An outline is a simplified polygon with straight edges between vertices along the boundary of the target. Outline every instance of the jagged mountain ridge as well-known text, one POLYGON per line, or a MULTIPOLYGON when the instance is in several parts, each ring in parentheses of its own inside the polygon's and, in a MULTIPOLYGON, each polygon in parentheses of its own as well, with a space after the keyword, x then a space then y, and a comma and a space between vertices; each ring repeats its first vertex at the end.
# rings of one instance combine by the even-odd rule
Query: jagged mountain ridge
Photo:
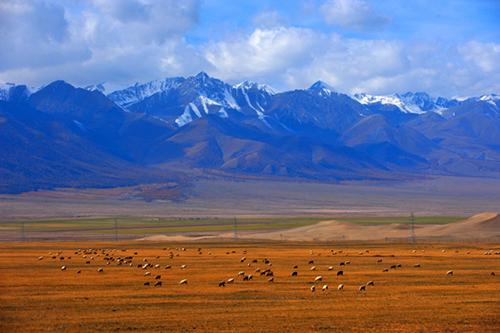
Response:
POLYGON ((400 102, 360 101, 360 97, 339 93, 326 83, 319 81, 307 88, 277 93, 267 86, 251 82, 230 85, 203 73, 185 78, 173 78, 140 84, 105 95, 99 85, 78 89, 63 81, 56 81, 38 90, 12 84, 0 87, 0 161, 1 191, 17 191, 58 186, 111 186, 164 180, 179 170, 190 175, 192 171, 272 177, 296 177, 328 181, 343 179, 401 179, 422 175, 458 175, 500 177, 500 123, 499 98, 495 94, 459 100, 455 99, 433 98, 424 93, 409 93, 396 96, 400 102), (410 104, 421 112, 412 112, 405 109, 410 104), (42 145, 28 144, 38 136, 42 145), (63 165, 62 177, 56 176, 63 165), (31 159, 18 159, 27 155, 31 159))

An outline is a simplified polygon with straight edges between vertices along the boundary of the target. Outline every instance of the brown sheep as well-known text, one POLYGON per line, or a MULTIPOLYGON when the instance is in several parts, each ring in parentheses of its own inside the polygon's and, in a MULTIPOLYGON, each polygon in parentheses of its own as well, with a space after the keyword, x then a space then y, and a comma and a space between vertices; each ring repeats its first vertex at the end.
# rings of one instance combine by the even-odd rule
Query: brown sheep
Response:
POLYGON ((298 276, 298 272, 297 271, 293 271, 291 274, 292 277, 294 277, 298 276))
POLYGON ((162 286, 162 282, 161 281, 157 281, 154 285, 154 287, 161 287, 162 286))
POLYGON ((268 282, 274 282, 274 277, 272 277, 268 279, 268 282))
POLYGON ((364 291, 366 291, 366 285, 361 285, 363 286, 360 286, 358 290, 361 292, 364 291))
POLYGON ((218 286, 221 287, 225 287, 226 282, 224 281, 219 281, 218 286))
POLYGON ((366 285, 367 286, 374 286, 374 282, 372 281, 368 281, 366 285))
POLYGON ((156 275, 155 278, 157 280, 161 279, 161 275, 156 275))
POLYGON ((339 276, 343 276, 344 275, 344 271, 340 270, 341 271, 338 271, 336 275, 339 276))

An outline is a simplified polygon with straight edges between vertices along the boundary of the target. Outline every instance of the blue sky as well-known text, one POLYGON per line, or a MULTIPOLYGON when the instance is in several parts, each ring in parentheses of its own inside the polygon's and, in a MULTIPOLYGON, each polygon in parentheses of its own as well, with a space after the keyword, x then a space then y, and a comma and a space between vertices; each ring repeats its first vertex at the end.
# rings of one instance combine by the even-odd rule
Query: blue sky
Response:
POLYGON ((383 94, 408 91, 427 91, 434 95, 453 96, 477 95, 500 92, 500 1, 474 0, 433 0, 396 1, 382 0, 290 0, 286 1, 254 0, 186 0, 182 1, 126 0, 1 0, 0 5, 0 34, 3 46, 0 50, 0 82, 13 82, 39 86, 59 78, 80 86, 103 82, 110 90, 139 82, 171 76, 195 74, 201 70, 232 83, 249 80, 267 83, 279 90, 302 88, 321 78, 341 92, 383 94))

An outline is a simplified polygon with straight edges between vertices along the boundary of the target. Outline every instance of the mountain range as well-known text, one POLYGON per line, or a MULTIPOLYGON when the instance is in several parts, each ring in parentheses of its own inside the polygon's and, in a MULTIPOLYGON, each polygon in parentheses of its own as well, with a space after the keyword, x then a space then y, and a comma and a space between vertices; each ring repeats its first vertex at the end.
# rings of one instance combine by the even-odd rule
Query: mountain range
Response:
POLYGON ((266 85, 246 81, 232 86, 202 72, 194 76, 169 78, 132 86, 106 94, 102 84, 79 88, 62 81, 56 81, 38 89, 23 85, 5 84, 0 86, 0 192, 15 192, 58 187, 109 187, 187 179, 202 174, 229 177, 273 177, 331 181, 364 179, 395 180, 441 175, 500 177, 500 97, 495 94, 457 99, 434 97, 422 92, 378 96, 365 94, 348 95, 339 92, 320 80, 307 89, 278 92, 266 85))

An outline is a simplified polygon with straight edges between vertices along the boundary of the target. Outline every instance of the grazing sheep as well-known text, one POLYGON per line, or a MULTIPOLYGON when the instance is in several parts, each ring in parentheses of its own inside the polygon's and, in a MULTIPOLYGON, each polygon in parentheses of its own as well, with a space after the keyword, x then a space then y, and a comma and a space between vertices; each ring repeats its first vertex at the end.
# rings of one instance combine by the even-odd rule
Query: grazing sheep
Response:
POLYGON ((294 277, 298 276, 298 272, 297 271, 293 271, 291 274, 292 277, 294 277))
POLYGON ((323 284, 322 291, 324 292, 328 290, 328 286, 326 283, 324 286, 323 284))
POLYGON ((43 260, 44 256, 40 256, 39 255, 38 260, 43 260))
POLYGON ((103 268, 99 267, 97 270, 97 272, 103 272, 104 271, 103 268))
POLYGON ((310 269, 311 271, 315 271, 316 270, 316 266, 312 266, 310 269))
POLYGON ((144 282, 144 286, 149 286, 150 284, 150 282, 144 282))
POLYGON ((340 270, 341 271, 338 271, 336 275, 339 276, 343 276, 344 275, 344 271, 340 270))
POLYGON ((377 263, 381 263, 383 260, 384 259, 379 259, 378 258, 377 263))
POLYGON ((311 260, 307 263, 310 264, 314 264, 314 260, 311 260))
POLYGON ((366 285, 367 286, 374 286, 374 282, 372 281, 368 281, 366 285))
POLYGON ((156 275, 155 278, 157 280, 161 279, 161 275, 156 275))
POLYGON ((315 292, 316 288, 314 285, 310 287, 311 292, 315 292))
POLYGON ((490 274, 491 276, 495 276, 496 275, 495 272, 491 272, 490 274))
POLYGON ((254 270, 256 271, 254 272, 259 273, 261 271, 260 268, 258 268, 254 270))
POLYGON ((219 281, 218 286, 221 287, 225 287, 226 282, 224 281, 219 281))
POLYGON ((329 266, 328 269, 330 271, 334 269, 334 267, 333 266, 329 266))
POLYGON ((250 273, 249 275, 245 275, 243 278, 243 281, 248 281, 252 280, 253 277, 250 273))
POLYGON ((229 278, 227 281, 228 284, 233 283, 234 283, 234 278, 229 278))
POLYGON ((148 271, 144 273, 144 276, 149 276, 152 274, 148 271))
POLYGON ((343 284, 339 284, 337 288, 340 292, 341 291, 344 289, 344 285, 343 284))
POLYGON ((448 270, 450 271, 447 271, 446 275, 451 276, 454 274, 453 270, 448 270))
POLYGON ((403 266, 401 264, 397 264, 396 266, 397 268, 401 268, 403 266))
POLYGON ((77 274, 80 274, 81 272, 81 270, 79 270, 78 269, 77 274))
POLYGON ((421 267, 421 265, 419 264, 414 264, 414 267, 417 268, 421 267))
POLYGON ((62 266, 61 269, 63 271, 64 271, 68 268, 66 266, 62 266))
POLYGON ((352 262, 349 261, 345 261, 345 264, 348 265, 352 262))
POLYGON ((246 259, 246 257, 242 257, 240 260, 240 262, 244 262, 246 259))
POLYGON ((390 269, 396 269, 396 265, 392 265, 391 264, 390 269))
POLYGON ((171 265, 167 265, 166 264, 165 269, 170 269, 171 267, 171 265))
POLYGON ((268 280, 268 282, 274 282, 274 277, 270 277, 268 280))
POLYGON ((183 264, 185 265, 181 265, 180 268, 182 269, 186 269, 187 267, 187 265, 183 264))
POLYGON ((157 281, 154 285, 154 287, 158 287, 162 286, 162 282, 161 281, 157 281))
POLYGON ((243 276, 245 275, 245 272, 244 271, 240 271, 238 274, 238 275, 243 276))
POLYGON ((317 276, 314 280, 314 282, 318 282, 323 280, 323 277, 321 276, 317 276))
POLYGON ((339 264, 340 266, 344 266, 346 264, 344 262, 340 262, 339 264))
POLYGON ((188 282, 188 280, 186 279, 182 279, 179 283, 179 285, 187 284, 188 282))
POLYGON ((294 269, 298 269, 298 265, 294 265, 293 268, 294 269))
POLYGON ((366 285, 361 285, 363 286, 360 286, 358 290, 361 292, 364 291, 366 291, 366 285))
POLYGON ((384 268, 382 272, 388 272, 390 270, 386 268, 385 270, 384 268))
POLYGON ((257 259, 253 259, 252 262, 253 263, 258 263, 258 260, 257 259))
POLYGON ((153 267, 156 268, 160 268, 160 266, 161 265, 157 264, 153 267))

